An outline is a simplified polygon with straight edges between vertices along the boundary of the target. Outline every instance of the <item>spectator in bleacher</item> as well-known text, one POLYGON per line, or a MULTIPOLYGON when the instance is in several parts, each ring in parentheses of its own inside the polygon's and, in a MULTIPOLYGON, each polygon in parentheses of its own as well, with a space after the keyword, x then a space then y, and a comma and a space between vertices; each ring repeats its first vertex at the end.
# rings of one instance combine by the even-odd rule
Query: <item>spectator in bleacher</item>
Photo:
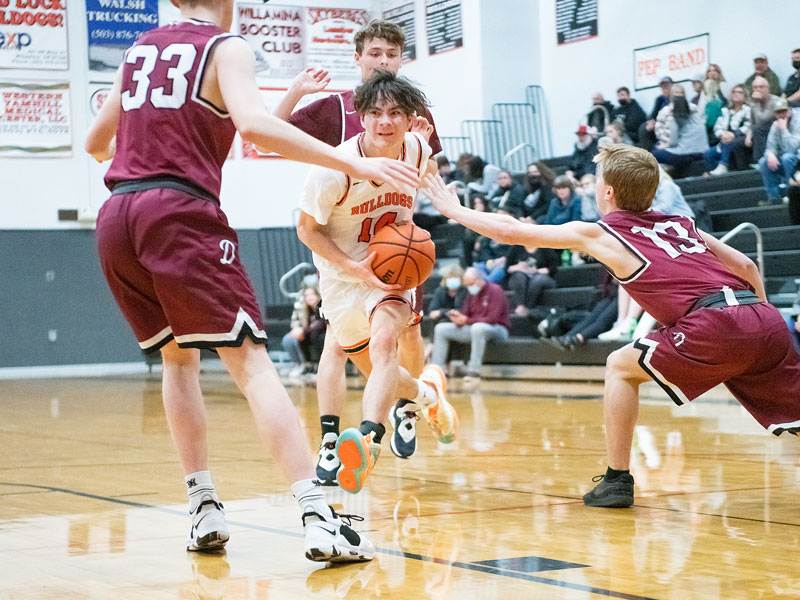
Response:
POLYGON ((722 112, 714 127, 714 135, 720 141, 717 145, 710 148, 704 154, 708 172, 714 176, 721 175, 731 170, 738 170, 745 169, 750 163, 751 151, 745 144, 745 140, 751 129, 751 109, 747 102, 748 98, 746 90, 742 84, 737 84, 731 89, 729 106, 722 108, 722 112))
POLYGON ((627 133, 622 122, 614 120, 607 125, 604 131, 604 135, 598 141, 598 148, 603 147, 603 143, 608 145, 616 143, 620 143, 632 145, 632 140, 627 133))
POLYGON ((612 103, 604 99, 602 93, 596 92, 592 97, 592 105, 586 115, 586 123, 587 127, 596 131, 603 131, 608 123, 613 120, 614 112, 614 107, 612 103))
POLYGON ((581 205, 581 220, 588 222, 597 222, 601 217, 596 201, 596 185, 597 177, 592 174, 586 174, 580 179, 580 184, 575 190, 576 194, 580 197, 581 205))
POLYGON ((617 96, 619 105, 614 111, 614 119, 623 123, 625 131, 629 137, 634 142, 638 142, 639 128, 644 124, 647 119, 645 112, 636 100, 631 98, 629 88, 623 86, 617 89, 617 96))
POLYGON ((580 125, 576 132, 577 140, 574 146, 574 151, 568 165, 567 176, 578 179, 587 173, 595 173, 596 166, 593 160, 598 151, 596 138, 585 125, 580 125))
POLYGON ((721 68, 718 64, 710 63, 707 68, 704 80, 712 79, 718 82, 723 95, 728 99, 731 90, 730 86, 722 73, 721 68))
POLYGON ((427 316, 432 320, 437 323, 443 320, 447 320, 446 313, 452 309, 461 309, 465 300, 467 295, 467 291, 462 282, 464 271, 458 263, 450 263, 440 269, 439 273, 441 277, 440 284, 434 292, 427 310, 427 316))
POLYGON ((542 295, 545 290, 556 287, 554 276, 560 264, 560 256, 557 251, 547 248, 527 248, 523 246, 513 246, 507 257, 507 289, 514 292, 515 307, 514 312, 519 315, 526 316, 531 308, 538 306, 542 295))
POLYGON ((464 273, 463 282, 469 292, 462 310, 452 309, 445 313, 450 322, 441 322, 435 326, 433 348, 431 362, 445 368, 451 342, 466 343, 472 344, 465 382, 479 381, 486 345, 492 340, 504 341, 508 338, 509 320, 509 309, 504 290, 499 285, 486 281, 477 269, 469 268, 464 273))
POLYGON ((568 176, 563 175, 556 178, 553 186, 556 197, 552 199, 546 215, 542 223, 548 225, 558 225, 573 221, 581 221, 581 203, 580 199, 574 192, 574 185, 568 176))
MULTIPOLYGON (((505 273, 507 257, 513 246, 506 245, 484 236, 479 236, 474 248, 472 266, 482 273, 483 278, 493 283, 498 283, 505 277, 505 273)), ((506 211, 498 210, 498 213, 508 214, 506 211)))
POLYGON ((656 126, 656 120, 661 110, 670 104, 673 82, 671 78, 667 76, 662 78, 659 84, 661 93, 656 98, 651 112, 647 121, 642 124, 639 129, 637 146, 641 147, 647 150, 651 150, 658 140, 657 139, 655 130, 656 126))
POLYGON ((562 350, 568 349, 572 350, 584 344, 587 340, 595 338, 601 333, 607 331, 615 322, 618 310, 617 303, 617 297, 619 286, 607 272, 603 282, 597 286, 595 299, 592 309, 583 319, 578 322, 564 335, 550 338, 546 337, 539 338, 544 341, 552 344, 562 350))
POLYGON ((489 205, 492 211, 502 210, 510 214, 516 218, 523 216, 525 205, 525 192, 522 186, 514 180, 510 171, 504 170, 500 170, 497 176, 497 188, 489 199, 489 205))
POLYGON ((486 198, 491 197, 498 186, 497 182, 497 178, 500 168, 494 165, 488 163, 478 156, 473 156, 469 162, 469 180, 467 184, 467 189, 471 192, 477 192, 481 194, 486 198))
POLYGON ((290 373, 290 377, 297 377, 313 371, 313 365, 318 362, 323 348, 326 329, 326 321, 320 317, 318 310, 321 297, 316 284, 304 287, 295 304, 290 323, 291 330, 282 338, 282 347, 289 355, 295 366, 290 373))
POLYGON ((782 93, 791 107, 800 107, 800 48, 797 49, 793 50, 791 55, 792 67, 794 71, 788 78, 782 93))
POLYGON ((800 109, 790 109, 785 98, 779 98, 775 107, 775 118, 768 135, 765 154, 759 161, 759 168, 767 195, 769 204, 779 204, 787 193, 788 184, 794 173, 798 160, 798 148, 800 148, 800 109))
POLYGON ((652 151, 658 162, 677 170, 685 169, 694 161, 702 159, 702 155, 708 148, 708 140, 705 125, 704 114, 688 102, 685 96, 685 91, 682 86, 676 85, 673 89, 671 103, 659 113, 659 123, 663 120, 663 124, 657 133, 660 139, 658 147, 652 151))
POLYGON ((526 182, 528 194, 524 200, 525 211, 522 220, 529 223, 540 222, 546 214, 551 200, 553 196, 552 186, 556 176, 555 172, 548 166, 542 162, 535 162, 527 165, 526 172, 526 182))
POLYGON ((663 166, 659 165, 659 184, 657 188, 655 196, 651 205, 651 209, 663 214, 687 216, 694 219, 695 215, 694 211, 686 201, 680 188, 673 180, 671 176, 666 172, 663 166))
POLYGON ((456 174, 449 159, 443 154, 438 154, 435 159, 437 164, 438 173, 446 183, 450 183, 456 179, 456 174))
POLYGON ((697 73, 690 79, 694 94, 690 102, 695 105, 699 107, 702 95, 704 83, 705 79, 703 74, 697 73))
POLYGON ((723 108, 727 106, 728 102, 726 98, 722 95, 719 82, 713 79, 707 79, 703 84, 701 92, 701 105, 705 115, 705 121, 708 143, 710 146, 718 143, 718 139, 714 132, 714 128, 717 121, 722 114, 723 108))
POLYGON ((752 159, 757 163, 763 155, 766 148, 766 141, 771 126, 775 118, 775 107, 779 97, 769 93, 769 85, 766 79, 762 77, 757 77, 753 80, 750 104, 752 124, 751 129, 745 140, 745 146, 752 148, 752 159))
POLYGON ((456 168, 452 176, 453 180, 462 181, 465 185, 469 180, 470 166, 470 160, 474 157, 469 153, 462 153, 459 157, 456 163, 456 168))
MULTIPOLYGON (((465 229, 462 241, 462 256, 461 263, 464 268, 471 266, 473 263, 473 255, 478 246, 478 242, 481 236, 475 232, 469 229, 465 229)), ((487 209, 487 203, 482 195, 476 193, 470 197, 470 203, 473 209, 480 212, 485 212, 487 209)))
POLYGON ((745 80, 744 86, 752 96, 753 88, 753 83, 756 77, 763 77, 768 81, 769 93, 778 96, 782 92, 779 80, 777 74, 769 68, 767 56, 762 53, 758 53, 754 58, 754 73, 745 80))

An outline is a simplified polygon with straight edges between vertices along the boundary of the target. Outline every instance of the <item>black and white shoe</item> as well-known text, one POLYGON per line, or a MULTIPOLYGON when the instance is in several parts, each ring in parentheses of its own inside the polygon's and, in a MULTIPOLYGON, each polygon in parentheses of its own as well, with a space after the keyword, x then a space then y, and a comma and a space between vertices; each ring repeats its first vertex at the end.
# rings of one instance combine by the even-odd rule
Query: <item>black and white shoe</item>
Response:
POLYGON ((363 517, 352 515, 339 515, 330 507, 330 515, 322 515, 316 512, 307 512, 302 515, 302 519, 305 530, 305 555, 309 560, 317 562, 352 562, 373 560, 375 550, 373 544, 349 526, 353 520, 362 521, 363 517))
POLYGON ((612 480, 607 480, 605 475, 599 475, 592 478, 594 482, 599 481, 598 485, 583 497, 584 503, 587 506, 611 508, 628 508, 634 504, 634 479, 632 475, 628 473, 624 473, 612 480))
POLYGON ((338 437, 336 433, 331 432, 324 434, 318 453, 318 460, 316 466, 316 476, 322 486, 338 486, 336 475, 341 464, 336 452, 336 444, 338 437))
POLYGON ((187 551, 216 552, 222 551, 230 536, 226 525, 222 502, 218 501, 215 495, 209 492, 204 492, 201 496, 200 502, 190 514, 192 518, 192 525, 187 541, 187 551))
POLYGON ((416 404, 408 400, 400 399, 392 409, 390 416, 390 420, 394 429, 390 444, 391 450, 398 458, 407 459, 414 454, 416 447, 416 432, 415 427, 418 416, 416 404))

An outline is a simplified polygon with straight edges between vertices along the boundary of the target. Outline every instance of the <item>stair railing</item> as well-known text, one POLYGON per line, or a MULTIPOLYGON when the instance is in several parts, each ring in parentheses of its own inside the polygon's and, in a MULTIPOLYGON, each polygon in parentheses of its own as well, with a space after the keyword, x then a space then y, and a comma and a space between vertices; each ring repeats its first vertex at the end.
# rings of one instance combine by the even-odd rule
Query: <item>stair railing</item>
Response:
POLYGON ((734 237, 746 229, 752 230, 756 238, 756 250, 758 267, 763 280, 765 277, 765 272, 763 252, 763 240, 761 231, 757 226, 749 222, 743 222, 727 233, 719 240, 722 242, 726 242, 734 237))

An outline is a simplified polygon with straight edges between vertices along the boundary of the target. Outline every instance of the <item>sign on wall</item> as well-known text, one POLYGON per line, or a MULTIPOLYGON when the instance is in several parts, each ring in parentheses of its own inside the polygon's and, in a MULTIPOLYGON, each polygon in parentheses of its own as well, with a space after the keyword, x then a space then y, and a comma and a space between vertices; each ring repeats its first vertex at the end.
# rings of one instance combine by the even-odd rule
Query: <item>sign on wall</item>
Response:
POLYGON ((556 22, 557 44, 562 45, 594 38, 598 36, 598 0, 556 0, 556 22))
POLYGON ((112 2, 108 0, 86 0, 89 69, 93 71, 115 71, 122 61, 125 50, 138 39, 141 34, 159 25, 159 7, 158 0, 129 0, 122 2, 112 2))
POLYGON ((370 12, 364 9, 305 8, 305 28, 306 66, 321 68, 328 71, 333 83, 339 86, 346 82, 358 82, 361 78, 361 73, 354 61, 355 44, 354 35, 370 21, 370 12))
POLYGON ((403 54, 403 62, 408 62, 416 59, 415 11, 413 1, 384 11, 382 16, 384 20, 392 22, 401 29, 405 37, 405 42, 403 54))
POLYGON ((462 47, 463 43, 461 8, 461 0, 426 0, 426 28, 428 40, 429 54, 433 55, 454 49, 462 47))
POLYGON ((669 75, 674 82, 691 80, 696 73, 705 73, 709 59, 709 33, 708 33, 633 50, 634 82, 636 90, 646 89, 658 86, 661 79, 669 75))
POLYGON ((303 27, 302 7, 257 3, 239 3, 236 8, 238 20, 238 32, 250 45, 256 54, 256 73, 258 78, 273 79, 291 79, 304 68, 303 27))
POLYGON ((25 157, 29 158, 42 157, 47 158, 72 156, 72 146, 69 92, 69 83, 44 84, 0 82, 0 157, 25 157))
POLYGON ((68 66, 68 49, 66 19, 66 0, 49 0, 45 2, 30 2, 26 0, 17 0, 13 3, 8 0, 0 0, 0 68, 66 70, 68 66))

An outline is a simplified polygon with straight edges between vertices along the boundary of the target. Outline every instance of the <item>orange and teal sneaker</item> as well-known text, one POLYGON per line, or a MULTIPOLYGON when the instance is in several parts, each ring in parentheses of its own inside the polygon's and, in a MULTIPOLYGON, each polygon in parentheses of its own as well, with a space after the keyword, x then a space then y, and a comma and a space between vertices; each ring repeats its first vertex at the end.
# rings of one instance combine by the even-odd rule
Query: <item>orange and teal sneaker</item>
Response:
POLYGON ((372 442, 373 434, 364 435, 356 428, 349 428, 341 432, 336 442, 336 453, 341 464, 337 472, 336 478, 341 488, 350 493, 357 493, 362 489, 365 479, 376 463, 380 453, 380 444, 372 442))
POLYGON ((457 438, 459 425, 458 417, 454 408, 446 399, 446 378, 441 368, 436 365, 427 365, 421 374, 420 380, 432 386, 437 393, 437 402, 421 409, 420 411, 438 440, 443 443, 447 444, 451 443, 457 438))

